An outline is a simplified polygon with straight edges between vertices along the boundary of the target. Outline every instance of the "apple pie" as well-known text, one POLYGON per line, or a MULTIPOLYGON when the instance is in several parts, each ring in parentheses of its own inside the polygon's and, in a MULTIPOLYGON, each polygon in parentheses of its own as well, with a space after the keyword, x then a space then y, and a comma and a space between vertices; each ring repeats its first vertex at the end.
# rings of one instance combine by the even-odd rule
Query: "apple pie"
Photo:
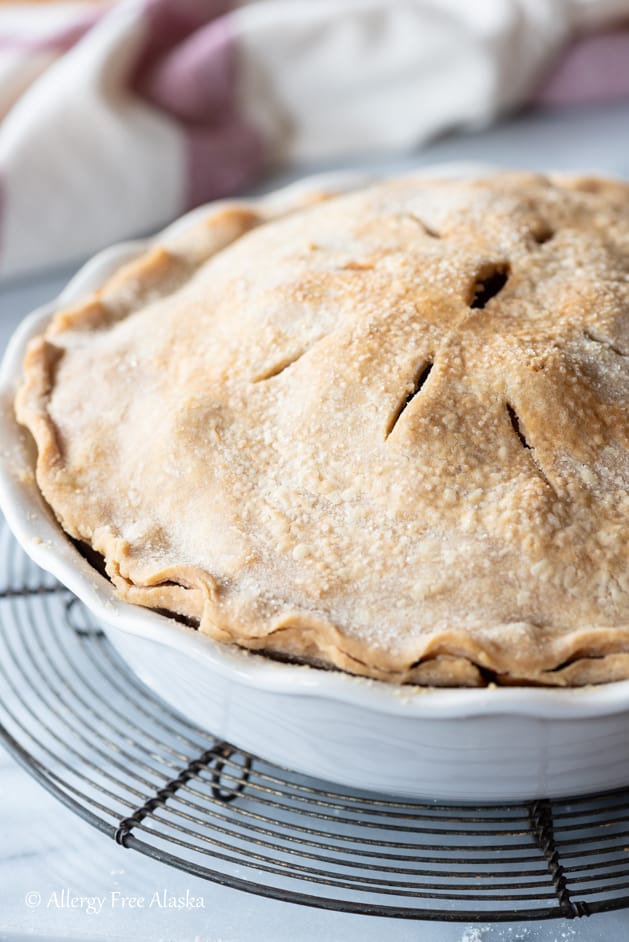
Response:
POLYGON ((170 614, 214 639, 272 656, 398 683, 444 686, 502 684, 579 685, 629 679, 629 184, 593 178, 502 172, 473 180, 399 178, 340 195, 322 194, 280 211, 273 202, 220 206, 194 225, 155 244, 79 304, 58 312, 28 350, 16 414, 36 440, 38 486, 68 536, 98 555, 122 599, 170 614))

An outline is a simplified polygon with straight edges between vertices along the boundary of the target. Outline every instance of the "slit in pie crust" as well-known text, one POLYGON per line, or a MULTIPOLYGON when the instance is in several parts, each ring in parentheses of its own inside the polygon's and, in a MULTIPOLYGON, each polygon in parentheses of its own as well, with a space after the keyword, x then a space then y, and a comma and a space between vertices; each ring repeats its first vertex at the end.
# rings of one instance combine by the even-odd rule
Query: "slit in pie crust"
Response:
POLYGON ((66 533, 102 556, 109 577, 127 601, 174 614, 221 642, 392 682, 437 685, 531 684, 578 685, 629 678, 629 186, 605 180, 510 173, 475 180, 396 179, 345 196, 322 196, 281 215, 244 205, 222 208, 123 267, 100 290, 56 316, 28 350, 16 414, 36 439, 38 485, 66 533))

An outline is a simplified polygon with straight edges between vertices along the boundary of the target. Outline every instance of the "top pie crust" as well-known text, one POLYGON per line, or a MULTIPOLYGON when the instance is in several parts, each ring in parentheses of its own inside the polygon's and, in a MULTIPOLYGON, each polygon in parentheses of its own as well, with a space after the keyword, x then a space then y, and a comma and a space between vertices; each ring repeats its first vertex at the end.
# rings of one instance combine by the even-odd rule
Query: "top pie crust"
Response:
POLYGON ((596 179, 500 174, 467 182, 399 178, 346 196, 322 197, 282 214, 244 205, 218 209, 193 229, 153 247, 77 306, 59 312, 28 350, 16 414, 36 438, 38 485, 67 533, 98 551, 123 599, 185 616, 214 639, 385 680, 436 685, 530 684, 573 685, 629 678, 629 410, 629 185, 596 179))

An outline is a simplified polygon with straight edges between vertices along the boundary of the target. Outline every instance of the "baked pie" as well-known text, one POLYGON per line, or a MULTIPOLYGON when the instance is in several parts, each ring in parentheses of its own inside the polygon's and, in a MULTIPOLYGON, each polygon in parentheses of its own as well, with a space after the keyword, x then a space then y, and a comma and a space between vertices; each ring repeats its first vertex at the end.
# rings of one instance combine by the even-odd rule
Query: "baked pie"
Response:
POLYGON ((66 533, 102 556, 109 577, 124 600, 172 614, 221 642, 382 680, 425 685, 543 684, 577 685, 629 678, 629 185, 599 179, 508 173, 470 180, 396 179, 348 194, 315 198, 290 210, 234 205, 218 209, 184 233, 172 236, 117 272, 102 288, 71 309, 59 311, 28 351, 16 412, 37 443, 37 483, 66 533))

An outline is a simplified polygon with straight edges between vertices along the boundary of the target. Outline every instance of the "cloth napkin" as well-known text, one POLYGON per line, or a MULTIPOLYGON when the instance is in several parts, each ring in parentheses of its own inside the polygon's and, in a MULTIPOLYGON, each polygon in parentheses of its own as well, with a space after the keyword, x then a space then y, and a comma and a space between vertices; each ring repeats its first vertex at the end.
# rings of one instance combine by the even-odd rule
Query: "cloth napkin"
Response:
POLYGON ((629 16, 629 0, 373 0, 130 0, 74 3, 0 3, 0 275, 14 274, 83 257, 111 242, 157 228, 196 204, 242 190, 267 168, 286 161, 347 160, 366 154, 407 151, 452 127, 478 127, 531 97, 548 104, 629 93, 629 33, 612 33, 614 67, 603 35, 558 58, 572 36, 589 34, 629 16))

